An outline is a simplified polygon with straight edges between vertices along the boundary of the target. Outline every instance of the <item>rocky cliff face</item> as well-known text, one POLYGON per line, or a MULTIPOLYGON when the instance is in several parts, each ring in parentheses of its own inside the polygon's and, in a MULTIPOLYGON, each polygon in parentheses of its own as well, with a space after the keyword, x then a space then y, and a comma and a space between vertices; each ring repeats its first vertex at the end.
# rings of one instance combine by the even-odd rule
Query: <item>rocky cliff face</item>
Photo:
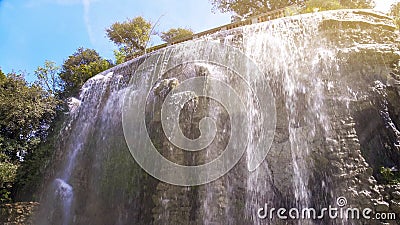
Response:
MULTIPOLYGON (((78 107, 71 113, 71 118, 61 136, 60 146, 52 169, 49 173, 39 212, 36 220, 38 224, 274 224, 381 224, 385 222, 396 223, 388 220, 361 220, 341 218, 331 219, 327 217, 315 220, 298 220, 262 219, 257 216, 257 211, 267 203, 269 207, 301 208, 312 207, 319 209, 330 206, 338 207, 337 199, 345 197, 347 201, 346 207, 370 208, 375 212, 400 212, 399 186, 386 184, 380 172, 381 167, 400 168, 400 64, 399 37, 392 20, 384 15, 362 10, 346 10, 317 13, 285 18, 217 33, 203 38, 203 40, 233 46, 242 51, 254 61, 263 74, 260 84, 254 84, 259 88, 267 84, 272 90, 275 99, 276 115, 276 129, 272 145, 264 162, 253 173, 247 170, 250 153, 245 154, 232 170, 222 177, 205 185, 182 187, 161 182, 145 173, 131 156, 125 141, 122 126, 122 115, 123 97, 129 87, 141 90, 140 82, 148 78, 133 76, 140 66, 150 55, 122 64, 91 79, 84 86, 78 107)), ((153 87, 147 99, 145 123, 152 143, 164 157, 176 163, 190 166, 209 162, 221 153, 229 141, 230 118, 223 106, 209 98, 195 98, 185 104, 180 112, 179 127, 187 138, 194 139, 200 136, 199 121, 206 116, 214 118, 217 129, 216 138, 204 152, 189 153, 178 148, 170 142, 162 130, 161 107, 168 93, 189 78, 218 76, 228 77, 235 73, 221 69, 215 63, 193 62, 176 67, 152 81, 153 87)), ((184 44, 170 47, 170 53, 183 55, 184 44)), ((249 107, 247 116, 258 117, 260 109, 249 107)), ((197 49, 202 56, 216 54, 207 50, 197 49)), ((252 140, 261 138, 259 133, 250 133, 252 140)), ((227 79, 233 86, 238 82, 234 79, 227 79)), ((220 59, 229 58, 229 54, 224 54, 220 59)), ((169 63, 159 61, 154 64, 169 63)))

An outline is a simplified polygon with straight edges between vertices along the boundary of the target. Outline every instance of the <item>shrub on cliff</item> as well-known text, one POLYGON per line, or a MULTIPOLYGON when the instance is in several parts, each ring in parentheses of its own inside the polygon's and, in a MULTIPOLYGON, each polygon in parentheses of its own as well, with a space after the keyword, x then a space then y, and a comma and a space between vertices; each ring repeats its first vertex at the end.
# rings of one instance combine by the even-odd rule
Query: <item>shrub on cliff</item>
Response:
POLYGON ((271 11, 289 6, 297 4, 303 4, 305 0, 290 0, 286 1, 276 0, 210 0, 210 1, 214 7, 214 10, 217 9, 222 12, 232 12, 241 18, 246 18, 254 16, 271 11))
POLYGON ((129 58, 137 56, 143 53, 147 46, 148 41, 149 42, 152 31, 152 23, 149 22, 142 17, 139 16, 132 19, 129 19, 123 22, 116 22, 106 29, 106 33, 107 37, 119 47, 119 50, 115 52, 116 57, 119 56, 118 54, 122 54, 129 58))
POLYGON ((162 32, 160 36, 162 40, 169 43, 172 42, 177 41, 181 39, 189 37, 193 35, 193 31, 189 29, 179 28, 174 29, 174 28, 164 32, 162 32))
POLYGON ((222 12, 232 12, 241 18, 246 18, 286 7, 297 4, 302 6, 307 5, 311 6, 317 4, 320 9, 320 11, 325 10, 335 9, 344 8, 373 8, 373 0, 312 0, 308 1, 304 0, 289 0, 285 1, 279 0, 210 0, 210 1, 214 7, 214 11, 216 8, 222 12))
POLYGON ((395 21, 396 24, 398 29, 400 29, 400 2, 397 3, 393 5, 392 4, 390 15, 394 17, 395 21))
POLYGON ((396 174, 393 169, 384 167, 381 167, 380 170, 380 175, 382 176, 383 180, 386 184, 399 184, 400 182, 400 175, 396 169, 396 174))
POLYGON ((335 10, 344 8, 340 3, 339 1, 335 0, 310 0, 306 2, 306 6, 304 10, 304 13, 308 13, 313 12, 331 10, 335 10))

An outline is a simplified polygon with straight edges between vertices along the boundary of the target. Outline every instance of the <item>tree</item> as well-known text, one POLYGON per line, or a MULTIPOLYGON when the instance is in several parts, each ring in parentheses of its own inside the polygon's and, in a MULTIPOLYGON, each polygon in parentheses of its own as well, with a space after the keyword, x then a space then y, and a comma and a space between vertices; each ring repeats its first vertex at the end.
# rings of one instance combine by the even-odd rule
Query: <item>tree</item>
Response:
MULTIPOLYGON (((308 2, 305 0, 284 0, 286 1, 278 0, 210 0, 215 9, 218 9, 222 12, 232 12, 237 15, 241 17, 246 18, 264 13, 296 4, 303 5, 308 2)), ((372 8, 373 0, 339 0, 340 5, 344 8, 372 8)))
POLYGON ((19 166, 17 164, 11 163, 7 161, 2 161, 1 156, 0 157, 0 203, 5 203, 10 201, 11 199, 11 190, 13 186, 14 185, 12 185, 16 177, 17 170, 19 166))
POLYGON ((0 71, 0 202, 6 202, 10 200, 10 196, 17 170, 22 161, 21 160, 34 151, 42 141, 46 139, 50 125, 54 119, 56 112, 56 108, 57 102, 55 98, 36 84, 30 85, 26 82, 22 75, 13 73, 6 75, 0 71))
POLYGON ((353 9, 358 8, 373 8, 374 4, 374 0, 339 0, 339 3, 345 8, 353 9))
POLYGON ((0 81, 4 80, 6 77, 6 76, 2 71, 0 67, 0 81))
POLYGON ((218 9, 222 12, 232 12, 237 15, 241 17, 246 18, 264 13, 278 9, 296 4, 302 4, 305 0, 288 0, 284 1, 280 0, 210 0, 214 8, 214 9, 218 9))
POLYGON ((35 71, 35 75, 36 75, 38 84, 45 90, 51 94, 54 95, 60 92, 60 79, 58 75, 60 69, 54 62, 46 60, 44 65, 43 67, 39 66, 35 71))
MULTIPOLYGON (((52 122, 48 130, 48 134, 44 140, 36 147, 32 153, 25 155, 23 162, 19 163, 16 173, 13 179, 12 197, 14 201, 39 201, 38 196, 35 195, 39 189, 45 175, 46 168, 50 165, 51 161, 59 142, 60 132, 64 125, 65 120, 68 116, 61 111, 57 111, 57 114, 55 118, 52 122)), ((13 175, 12 171, 7 173, 13 175)), ((12 166, 11 169, 15 169, 12 166)))
POLYGON ((313 12, 317 11, 334 10, 343 8, 343 6, 336 0, 310 0, 306 2, 306 6, 304 10, 302 11, 305 13, 313 12))
POLYGON ((0 81, 0 146, 1 152, 10 158, 10 160, 17 160, 24 154, 29 153, 46 135, 46 131, 49 125, 54 118, 57 101, 54 97, 48 95, 42 88, 35 84, 30 86, 24 79, 21 74, 8 74, 5 78, 0 81))
POLYGON ((174 42, 181 39, 189 37, 193 35, 193 31, 191 29, 177 28, 175 29, 171 29, 165 32, 162 32, 160 36, 162 40, 169 43, 174 42))
POLYGON ((73 55, 69 56, 62 66, 61 71, 59 75, 62 82, 63 96, 65 98, 77 95, 80 89, 85 82, 90 78, 94 76, 103 71, 107 70, 113 66, 111 62, 102 58, 95 50, 91 49, 78 48, 78 49, 73 55))
POLYGON ((10 201, 11 199, 11 189, 13 185, 12 184, 15 180, 18 167, 18 164, 13 163, 9 162, 9 158, 4 154, 0 152, 0 203, 5 203, 10 201))
POLYGON ((120 50, 114 50, 115 64, 119 65, 120 64, 125 62, 127 58, 127 54, 124 52, 120 50))
POLYGON ((145 49, 147 44, 150 39, 152 24, 144 19, 143 17, 136 17, 125 21, 121 23, 117 22, 113 24, 108 28, 106 30, 106 34, 109 39, 115 43, 119 47, 119 51, 126 54, 128 56, 134 56, 142 53, 145 49))
POLYGON ((396 24, 398 29, 400 29, 400 2, 397 3, 392 5, 390 15, 394 17, 395 21, 396 24))

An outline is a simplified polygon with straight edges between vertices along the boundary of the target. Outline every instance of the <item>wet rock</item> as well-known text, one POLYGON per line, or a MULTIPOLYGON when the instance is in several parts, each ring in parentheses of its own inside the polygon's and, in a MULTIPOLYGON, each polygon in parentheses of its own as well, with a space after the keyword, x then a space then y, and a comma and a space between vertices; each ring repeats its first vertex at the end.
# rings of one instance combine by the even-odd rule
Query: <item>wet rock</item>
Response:
POLYGON ((393 212, 399 214, 400 212, 400 201, 397 201, 394 200, 390 201, 390 212, 393 212))
POLYGON ((377 201, 375 204, 375 208, 376 212, 389 212, 389 203, 382 201, 377 201))
POLYGON ((399 200, 400 200, 400 191, 395 191, 391 193, 391 196, 394 198, 392 199, 399 200))

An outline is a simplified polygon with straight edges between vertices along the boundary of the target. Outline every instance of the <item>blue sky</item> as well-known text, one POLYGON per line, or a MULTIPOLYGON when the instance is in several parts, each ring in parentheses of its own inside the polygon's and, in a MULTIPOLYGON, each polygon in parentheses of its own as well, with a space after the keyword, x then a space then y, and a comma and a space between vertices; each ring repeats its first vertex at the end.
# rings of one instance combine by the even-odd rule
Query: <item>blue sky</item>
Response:
MULTIPOLYGON (((114 59, 113 52, 116 48, 105 36, 105 29, 115 22, 138 16, 142 16, 155 23, 161 15, 157 31, 165 31, 170 28, 179 27, 190 28, 197 32, 203 31, 230 22, 230 14, 211 13, 212 6, 209 0, 78 0, 0 0, 0 66, 3 72, 20 71, 26 72, 26 78, 30 81, 34 80, 33 72, 39 66, 43 65, 45 60, 50 60, 56 62, 58 66, 79 47, 92 48, 99 52, 101 56, 110 59, 114 59)), ((389 7, 390 3, 399 0, 377 0, 377 8, 384 11, 389 7)), ((160 44, 160 39, 155 37, 152 41, 153 44, 160 44)))
MULTIPOLYGON (((196 33, 230 22, 230 14, 211 13, 212 5, 206 0, 151 0, 147 1, 143 0, 0 0, 0 66, 3 72, 20 71, 25 71, 27 80, 32 81, 34 77, 33 72, 39 66, 43 65, 45 60, 55 61, 59 65, 79 47, 92 48, 99 52, 101 56, 114 60, 113 51, 116 47, 105 37, 105 29, 113 23, 137 16, 141 16, 155 23, 161 17, 157 30, 164 31, 174 27, 192 28, 196 33)), ((153 37, 152 44, 160 44, 159 38, 153 37)))

